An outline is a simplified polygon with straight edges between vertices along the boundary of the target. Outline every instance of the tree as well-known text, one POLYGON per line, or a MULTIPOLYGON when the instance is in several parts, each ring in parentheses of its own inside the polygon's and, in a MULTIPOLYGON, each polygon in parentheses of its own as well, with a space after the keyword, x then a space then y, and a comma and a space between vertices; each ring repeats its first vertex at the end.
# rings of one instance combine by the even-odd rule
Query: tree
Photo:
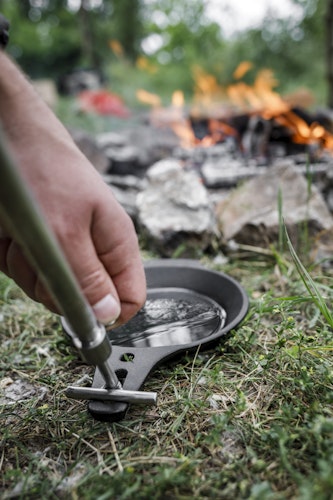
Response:
POLYGON ((156 48, 152 50, 146 50, 144 44, 144 49, 151 62, 159 67, 159 71, 151 77, 157 86, 164 86, 167 82, 171 92, 175 89, 181 89, 189 95, 193 90, 193 67, 199 66, 209 73, 220 74, 223 64, 223 52, 225 44, 222 35, 220 26, 207 18, 205 10, 205 2, 201 0, 156 0, 151 2, 146 2, 144 14, 146 41, 153 40, 156 48))
POLYGON ((238 63, 243 60, 250 60, 253 64, 254 72, 265 67, 272 69, 280 84, 279 88, 280 92, 291 92, 301 87, 307 87, 315 94, 316 100, 322 104, 326 101, 325 33, 325 22, 326 0, 293 0, 294 5, 298 7, 298 15, 283 19, 279 19, 270 11, 260 27, 249 30, 240 35, 228 45, 226 56, 226 72, 229 79, 238 63))
POLYGON ((114 21, 112 25, 112 38, 115 38, 122 46, 126 55, 132 62, 135 61, 138 55, 141 51, 141 43, 143 36, 142 5, 140 0, 113 0, 112 3, 114 21))

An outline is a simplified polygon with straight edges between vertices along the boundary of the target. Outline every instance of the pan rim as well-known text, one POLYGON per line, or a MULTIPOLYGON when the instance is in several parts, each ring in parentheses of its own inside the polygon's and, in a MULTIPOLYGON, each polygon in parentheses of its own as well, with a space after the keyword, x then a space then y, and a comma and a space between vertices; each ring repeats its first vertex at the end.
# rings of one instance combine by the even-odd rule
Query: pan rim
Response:
MULTIPOLYGON (((153 271, 159 275, 165 269, 169 274, 171 270, 177 271, 180 269, 193 275, 199 276, 213 277, 221 284, 228 284, 237 295, 234 299, 237 303, 232 305, 236 310, 231 319, 228 309, 221 302, 216 300, 215 296, 205 293, 199 288, 190 288, 184 284, 175 287, 172 281, 164 286, 158 283, 158 279, 151 288, 147 282, 147 296, 150 290, 158 288, 172 288, 176 290, 185 290, 189 292, 198 294, 214 302, 226 311, 226 320, 219 330, 210 335, 186 344, 173 344, 162 346, 128 346, 129 349, 163 349, 167 351, 174 350, 175 352, 192 349, 196 347, 214 342, 226 334, 240 324, 247 314, 249 307, 249 301, 248 296, 240 283, 232 277, 225 273, 207 268, 197 261, 190 259, 155 259, 144 262, 144 266, 146 274, 153 271)), ((126 344, 118 344, 112 340, 112 336, 109 335, 110 340, 115 347, 125 347, 126 344)), ((232 296, 227 299, 232 299, 232 296)))

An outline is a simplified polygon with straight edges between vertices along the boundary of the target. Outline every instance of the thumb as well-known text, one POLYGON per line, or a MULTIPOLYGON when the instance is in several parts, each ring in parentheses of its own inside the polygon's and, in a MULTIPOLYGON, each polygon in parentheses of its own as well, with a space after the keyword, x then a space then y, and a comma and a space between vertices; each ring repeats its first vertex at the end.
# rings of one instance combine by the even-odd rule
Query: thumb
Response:
POLYGON ((110 292, 92 306, 93 311, 98 321, 104 324, 110 324, 115 322, 118 318, 121 312, 121 308, 119 302, 115 299, 111 293, 110 292))
POLYGON ((86 243, 84 254, 86 255, 77 256, 76 263, 71 265, 78 280, 81 289, 91 306, 95 315, 97 320, 104 324, 115 322, 121 313, 121 307, 119 298, 115 287, 110 276, 97 255, 94 248, 90 248, 90 252, 88 253, 86 243))
POLYGON ((62 242, 62 246, 72 270, 77 280, 81 290, 92 308, 97 320, 105 324, 113 322, 119 317, 121 310, 120 300, 115 286, 110 275, 97 252, 89 233, 85 232, 84 234, 76 235, 76 238, 70 238, 71 244, 68 249, 68 239, 62 242))
MULTIPOLYGON (((101 211, 96 210, 89 231, 78 232, 75 238, 71 238, 71 247, 64 250, 83 293, 92 307, 96 317, 100 322, 105 324, 117 321, 119 324, 129 320, 142 306, 146 297, 146 290, 145 275, 140 255, 137 237, 132 221, 119 205, 113 205, 113 210, 110 215, 104 204, 101 211)), ((62 241, 64 248, 68 243, 68 239, 62 241)))

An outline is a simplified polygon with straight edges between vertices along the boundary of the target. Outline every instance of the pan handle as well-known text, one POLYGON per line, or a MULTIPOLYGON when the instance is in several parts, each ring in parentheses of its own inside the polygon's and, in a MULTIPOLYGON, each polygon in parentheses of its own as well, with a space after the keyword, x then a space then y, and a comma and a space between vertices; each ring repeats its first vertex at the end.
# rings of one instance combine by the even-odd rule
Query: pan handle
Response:
MULTIPOLYGON (((175 354, 175 346, 166 347, 142 348, 125 347, 113 345, 110 361, 116 374, 121 382, 124 390, 135 391, 139 391, 150 373, 157 365, 175 354)), ((112 422, 121 420, 125 417, 130 404, 120 402, 91 400, 88 404, 89 411, 94 418, 98 420, 112 422)), ((97 367, 94 377, 92 387, 95 388, 100 388, 104 387, 105 382, 97 367)), ((184 346, 179 346, 179 350, 184 350, 184 346)))

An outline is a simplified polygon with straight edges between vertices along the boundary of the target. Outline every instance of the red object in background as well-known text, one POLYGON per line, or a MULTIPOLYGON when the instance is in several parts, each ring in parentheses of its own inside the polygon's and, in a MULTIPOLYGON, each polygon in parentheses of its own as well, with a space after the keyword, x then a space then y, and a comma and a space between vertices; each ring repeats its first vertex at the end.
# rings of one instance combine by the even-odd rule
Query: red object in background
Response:
POLYGON ((128 117, 131 114, 119 96, 110 92, 106 90, 87 90, 82 92, 78 95, 78 99, 80 104, 81 111, 94 112, 101 115, 112 115, 124 118, 128 117))

